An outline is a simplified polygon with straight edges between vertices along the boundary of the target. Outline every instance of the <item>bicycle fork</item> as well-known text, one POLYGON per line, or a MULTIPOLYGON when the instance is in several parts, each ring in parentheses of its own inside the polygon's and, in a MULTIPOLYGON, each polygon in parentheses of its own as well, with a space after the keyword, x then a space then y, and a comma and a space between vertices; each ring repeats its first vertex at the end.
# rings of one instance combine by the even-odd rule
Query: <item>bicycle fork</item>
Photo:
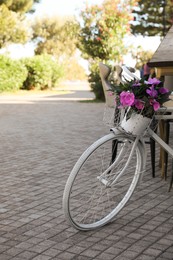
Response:
POLYGON ((112 181, 111 179, 111 181, 107 179, 107 175, 108 177, 110 173, 114 168, 116 164, 117 165, 121 160, 124 153, 125 155, 126 151, 126 147, 128 146, 128 140, 124 143, 119 155, 118 156, 115 160, 101 175, 97 177, 98 180, 107 187, 111 187, 114 183, 116 183, 118 179, 122 176, 129 165, 130 162, 137 146, 139 142, 140 138, 138 137, 136 137, 134 142, 130 153, 128 159, 125 164, 123 168, 118 174, 116 177, 115 175, 112 181))

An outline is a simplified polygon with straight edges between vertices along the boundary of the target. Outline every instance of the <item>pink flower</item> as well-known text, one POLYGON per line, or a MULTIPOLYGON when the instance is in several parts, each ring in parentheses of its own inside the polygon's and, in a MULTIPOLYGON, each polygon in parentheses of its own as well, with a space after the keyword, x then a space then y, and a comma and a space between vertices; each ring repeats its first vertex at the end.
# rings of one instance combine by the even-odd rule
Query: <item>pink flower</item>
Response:
POLYGON ((101 41, 101 38, 99 37, 96 38, 97 41, 101 41))
POLYGON ((156 78, 149 78, 147 83, 153 85, 157 85, 162 82, 156 78))
POLYGON ((146 93, 150 95, 150 96, 154 98, 158 96, 158 92, 154 89, 154 85, 152 85, 148 90, 147 88, 146 93))
POLYGON ((114 93, 109 91, 108 94, 108 96, 113 96, 114 94, 114 93))
POLYGON ((134 103, 136 108, 140 110, 144 109, 144 101, 143 101, 139 99, 135 99, 135 102, 134 103))
POLYGON ((160 93, 163 94, 170 92, 169 91, 167 88, 161 87, 159 90, 160 93))
POLYGON ((151 102, 150 103, 153 107, 154 111, 157 111, 160 107, 160 103, 158 102, 154 99, 149 101, 151 102))
POLYGON ((120 101, 121 105, 125 107, 126 106, 130 106, 134 104, 135 97, 134 94, 128 91, 123 91, 120 95, 120 101))

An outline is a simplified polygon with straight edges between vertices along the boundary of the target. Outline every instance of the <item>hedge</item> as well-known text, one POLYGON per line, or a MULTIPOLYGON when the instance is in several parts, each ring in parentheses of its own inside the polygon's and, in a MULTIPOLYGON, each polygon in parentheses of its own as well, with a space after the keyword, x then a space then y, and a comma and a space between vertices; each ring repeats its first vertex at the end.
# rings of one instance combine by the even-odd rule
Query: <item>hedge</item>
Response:
POLYGON ((23 64, 26 66, 28 73, 26 80, 25 80, 23 85, 23 89, 29 89, 27 90, 35 89, 42 90, 55 87, 58 82, 63 75, 63 68, 54 60, 53 60, 51 56, 47 55, 37 55, 31 58, 26 58, 22 60, 23 64))
POLYGON ((0 55, 0 92, 7 91, 14 91, 18 90, 23 87, 23 82, 26 80, 28 72, 27 71, 26 67, 20 61, 14 60, 4 55, 0 55))

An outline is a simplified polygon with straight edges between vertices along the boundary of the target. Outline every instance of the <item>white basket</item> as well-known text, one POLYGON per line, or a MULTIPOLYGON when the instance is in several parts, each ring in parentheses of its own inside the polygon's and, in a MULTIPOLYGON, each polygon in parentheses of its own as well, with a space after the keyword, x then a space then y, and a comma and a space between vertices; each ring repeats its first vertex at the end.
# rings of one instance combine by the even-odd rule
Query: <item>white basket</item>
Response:
POLYGON ((125 116, 120 124, 120 127, 126 132, 136 136, 137 135, 143 135, 151 123, 152 119, 145 117, 144 116, 140 114, 134 113, 131 114, 130 118, 127 118, 127 114, 126 112, 125 116))
POLYGON ((116 108, 111 108, 106 106, 105 108, 103 122, 110 127, 117 127, 119 130, 124 131, 129 134, 131 134, 135 136, 140 135, 144 135, 147 129, 150 125, 153 119, 148 118, 143 116, 142 114, 138 114, 134 112, 129 116, 129 109, 121 109, 114 107, 116 108))

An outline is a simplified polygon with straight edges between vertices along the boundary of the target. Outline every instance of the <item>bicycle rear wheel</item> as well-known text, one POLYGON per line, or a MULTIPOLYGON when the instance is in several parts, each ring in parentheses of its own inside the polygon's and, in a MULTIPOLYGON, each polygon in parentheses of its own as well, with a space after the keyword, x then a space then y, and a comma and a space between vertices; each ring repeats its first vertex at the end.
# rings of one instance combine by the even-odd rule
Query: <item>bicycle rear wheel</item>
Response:
POLYGON ((136 146, 132 153, 132 149, 135 139, 127 136, 121 133, 117 135, 110 133, 97 141, 93 144, 84 152, 75 165, 67 181, 64 192, 63 199, 63 206, 65 215, 68 221, 76 228, 80 230, 91 230, 103 226, 115 217, 128 201, 134 191, 139 179, 143 164, 142 159, 142 153, 139 145, 136 146))

